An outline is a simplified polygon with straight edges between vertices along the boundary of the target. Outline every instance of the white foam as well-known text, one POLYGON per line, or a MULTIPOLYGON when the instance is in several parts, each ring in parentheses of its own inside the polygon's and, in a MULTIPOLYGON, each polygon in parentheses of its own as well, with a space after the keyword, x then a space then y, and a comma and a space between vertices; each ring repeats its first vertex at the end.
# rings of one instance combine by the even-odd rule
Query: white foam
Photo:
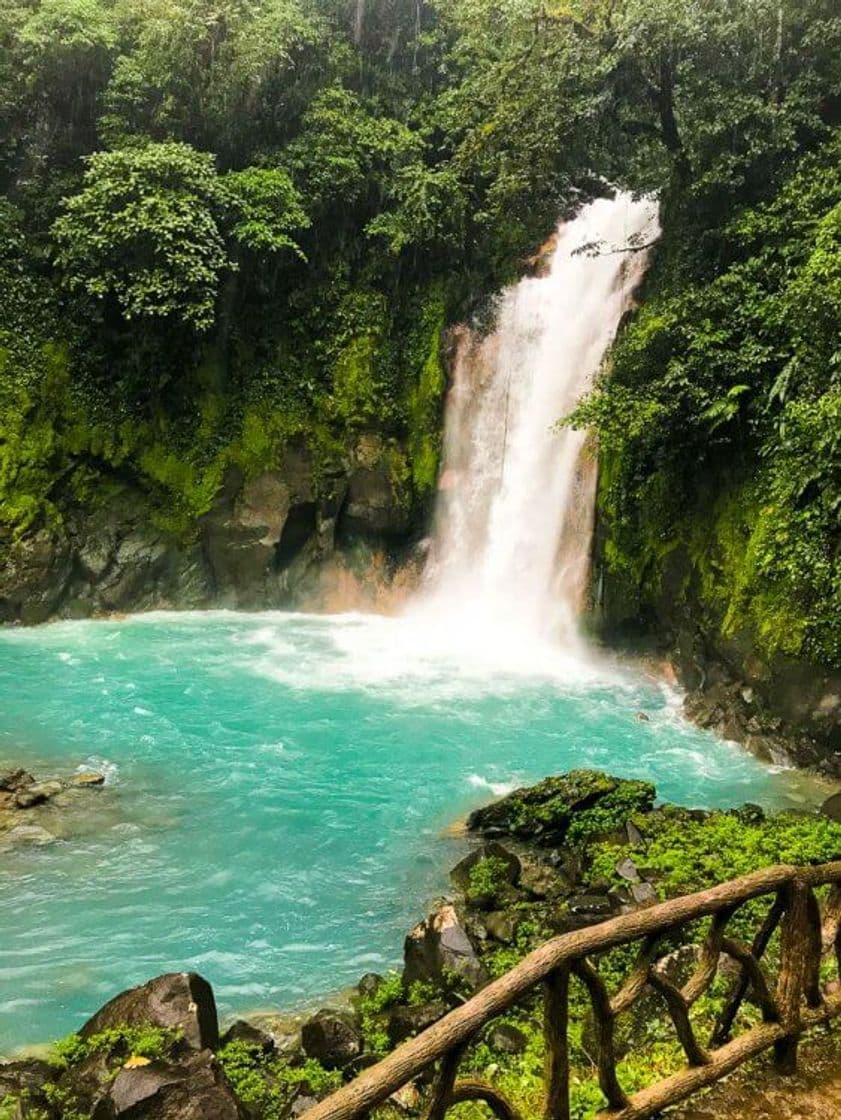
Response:
POLYGON ((516 783, 512 782, 494 782, 490 781, 478 774, 470 774, 467 779, 469 784, 475 788, 488 790, 495 796, 501 797, 511 792, 516 788, 516 783))

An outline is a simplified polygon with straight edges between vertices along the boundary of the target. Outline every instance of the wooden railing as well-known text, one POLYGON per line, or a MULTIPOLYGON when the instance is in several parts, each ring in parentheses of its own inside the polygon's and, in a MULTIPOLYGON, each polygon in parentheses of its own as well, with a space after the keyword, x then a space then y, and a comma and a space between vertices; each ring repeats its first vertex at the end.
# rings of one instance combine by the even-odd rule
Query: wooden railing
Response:
POLYGON ((820 985, 821 960, 828 955, 841 980, 841 861, 819 866, 778 866, 548 940, 510 971, 307 1112, 302 1120, 357 1120, 440 1061, 425 1120, 442 1120, 450 1106, 466 1100, 483 1100, 500 1120, 518 1120, 516 1111, 494 1087, 481 1081, 457 1079, 458 1066, 472 1040, 494 1019, 537 990, 543 993, 546 1060, 544 1120, 568 1120, 570 1105, 570 1069, 568 1045, 569 985, 571 975, 582 980, 592 1004, 597 1044, 598 1080, 607 1105, 597 1120, 644 1120, 721 1078, 751 1058, 773 1047, 776 1066, 781 1072, 794 1072, 799 1038, 806 1029, 841 1013, 841 993, 827 994, 820 985), (662 998, 686 1057, 687 1067, 632 1096, 627 1095, 618 1078, 614 1038, 616 1020, 648 989, 662 998), (709 917, 711 921, 692 976, 679 988, 658 966, 658 944, 690 923, 709 917), (722 955, 735 962, 735 976, 708 1047, 698 1041, 690 1010, 714 980, 722 955), (636 942, 640 944, 637 961, 620 989, 611 996, 590 957, 636 942), (750 946, 727 935, 727 923, 746 902, 768 896, 768 911, 750 946), (731 1037, 739 1008, 749 992, 762 1017, 759 1023, 731 1037), (778 926, 780 933, 776 982, 770 982, 761 960, 778 926), (829 886, 822 910, 815 889, 829 886))

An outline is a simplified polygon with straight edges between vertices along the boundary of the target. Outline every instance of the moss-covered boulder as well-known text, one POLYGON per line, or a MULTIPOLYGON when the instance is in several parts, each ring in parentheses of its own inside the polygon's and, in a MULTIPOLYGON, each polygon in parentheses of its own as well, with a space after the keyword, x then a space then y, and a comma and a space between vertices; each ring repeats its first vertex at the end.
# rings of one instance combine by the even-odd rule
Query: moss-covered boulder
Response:
POLYGON ((636 814, 650 811, 654 803, 656 788, 649 782, 619 778, 596 770, 581 769, 547 778, 533 786, 516 790, 499 801, 473 812, 468 819, 468 829, 482 833, 487 837, 509 836, 546 846, 583 846, 588 840, 614 832, 636 814))

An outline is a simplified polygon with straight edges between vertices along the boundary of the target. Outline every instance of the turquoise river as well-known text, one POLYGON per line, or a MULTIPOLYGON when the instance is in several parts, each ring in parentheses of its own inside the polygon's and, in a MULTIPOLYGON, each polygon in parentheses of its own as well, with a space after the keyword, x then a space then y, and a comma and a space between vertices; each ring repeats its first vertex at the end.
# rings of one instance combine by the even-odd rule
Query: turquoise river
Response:
POLYGON ((777 805, 799 796, 796 785, 737 748, 687 726, 678 716, 677 697, 661 684, 633 671, 536 649, 500 651, 455 633, 432 634, 419 620, 353 615, 327 616, 212 613, 140 615, 123 621, 66 623, 0 632, 0 762, 26 766, 42 777, 96 766, 108 774, 106 787, 78 795, 62 839, 46 848, 17 848, 0 855, 0 1054, 66 1034, 115 992, 167 969, 196 969, 213 982, 222 1014, 303 1006, 371 971, 398 965, 403 935, 447 884, 447 872, 467 843, 448 828, 471 808, 516 785, 581 764, 653 779, 662 797, 710 807, 750 800, 777 805))

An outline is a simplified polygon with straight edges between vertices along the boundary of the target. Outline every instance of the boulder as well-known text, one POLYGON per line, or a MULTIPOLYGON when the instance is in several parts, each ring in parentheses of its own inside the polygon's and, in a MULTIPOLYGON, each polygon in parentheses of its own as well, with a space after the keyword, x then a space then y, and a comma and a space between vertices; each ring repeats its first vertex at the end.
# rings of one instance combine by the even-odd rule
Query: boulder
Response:
POLYGON ((363 1047, 362 1035, 352 1017, 346 1013, 327 1009, 323 1009, 302 1025, 301 1036, 303 1050, 308 1057, 315 1059, 328 1069, 342 1069, 362 1053, 363 1047))
POLYGON ((426 1004, 418 1006, 397 1005, 390 1011, 387 1028, 389 1039, 392 1046, 396 1046, 407 1039, 420 1033, 445 1015, 449 1009, 442 1000, 435 1000, 426 1004))
POLYGON ((96 1103, 92 1113, 92 1120, 208 1120, 244 1120, 245 1114, 215 1058, 209 1051, 201 1051, 181 1065, 158 1061, 133 1068, 123 1067, 96 1103))
POLYGON ((656 904, 659 900, 655 889, 650 882, 636 882, 631 885, 630 889, 636 908, 644 908, 656 904))
POLYGON ((86 788, 93 788, 102 786, 105 782, 105 775, 97 771, 84 771, 75 774, 70 778, 71 785, 86 788))
POLYGON ((477 864, 488 859, 494 859, 505 865, 505 876, 509 885, 516 885, 519 880, 521 872, 521 864, 519 858, 501 844, 495 841, 491 841, 481 845, 472 851, 457 864, 450 872, 451 883, 460 891, 466 894, 470 885, 470 875, 477 864))
POLYGON ((318 1099, 308 1094, 304 1094, 296 1096, 289 1108, 289 1116, 295 1118, 305 1115, 308 1111, 316 1106, 318 1102, 318 1099))
POLYGON ((468 828, 490 837, 509 835, 550 847, 564 844, 574 821, 579 827, 579 833, 607 833, 623 826, 632 813, 649 811, 654 803, 655 787, 647 782, 617 778, 600 771, 582 769, 547 778, 533 786, 516 790, 499 801, 473 812, 468 819, 468 828))
POLYGON ((348 480, 347 497, 340 513, 339 533, 343 540, 358 536, 379 539, 383 537, 404 537, 410 526, 409 509, 397 479, 390 468, 385 454, 376 466, 369 467, 361 466, 352 472, 348 480))
POLYGON ((488 1042, 491 1048, 504 1054, 515 1055, 524 1053, 528 1045, 528 1041, 525 1033, 512 1025, 505 1023, 497 1023, 492 1029, 488 1037, 488 1042))
POLYGON ((276 1047, 275 1041, 270 1034, 251 1023, 240 1019, 231 1024, 220 1038, 220 1046, 224 1046, 232 1042, 238 1042, 258 1048, 263 1054, 270 1055, 275 1051, 276 1047))
POLYGON ((464 981, 471 987, 477 987, 487 980, 485 971, 453 905, 446 902, 412 930, 404 941, 404 981, 408 986, 416 982, 431 982, 447 988, 455 978, 464 981))
POLYGON ((602 920, 612 915, 614 907, 612 901, 607 895, 591 894, 578 894, 569 899, 567 905, 570 913, 576 916, 584 916, 598 920, 602 920))
POLYGON ((629 882, 634 883, 639 882, 639 873, 635 864, 631 859, 626 857, 617 864, 615 869, 617 874, 623 879, 629 882))
POLYGON ((360 980, 357 985, 357 991, 360 998, 364 999, 368 999, 372 997, 376 994, 383 982, 383 978, 380 974, 374 973, 366 973, 360 980))
POLYGON ((555 932, 565 933, 591 926, 607 920, 622 910, 622 899, 616 892, 603 894, 581 892, 570 897, 562 907, 548 916, 548 923, 555 932))
POLYGON ((185 1043, 194 1050, 216 1049, 219 1044, 218 1022, 214 996, 210 984, 196 973, 182 972, 161 975, 145 984, 123 992, 104 1005, 80 1030, 81 1037, 89 1037, 104 1030, 121 1025, 137 1026, 147 1024, 182 1032, 185 1043))

